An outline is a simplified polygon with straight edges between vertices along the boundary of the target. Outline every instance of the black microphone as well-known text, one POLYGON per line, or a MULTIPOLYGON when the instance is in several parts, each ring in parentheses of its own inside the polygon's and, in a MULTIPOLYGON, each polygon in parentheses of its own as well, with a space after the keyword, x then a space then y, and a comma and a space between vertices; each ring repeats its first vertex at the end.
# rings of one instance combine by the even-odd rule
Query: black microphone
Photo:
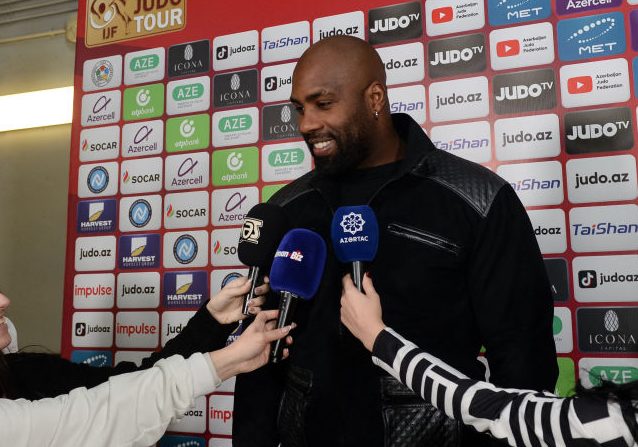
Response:
MULTIPOLYGON (((326 244, 319 234, 306 229, 294 229, 285 234, 278 247, 271 267, 270 280, 271 288, 280 293, 280 302, 277 329, 291 324, 296 306, 299 300, 310 300, 316 293, 319 287, 325 265, 327 253, 326 244)), ((281 360, 285 343, 284 339, 273 342, 270 359, 271 363, 277 363, 281 360)))
POLYGON ((286 217, 282 209, 278 206, 266 203, 261 203, 252 207, 245 217, 243 225, 241 229, 237 252, 239 260, 245 265, 249 266, 249 272, 248 277, 251 284, 250 290, 244 298, 242 310, 244 315, 248 315, 249 302, 254 296, 260 274, 269 269, 278 244, 289 227, 286 217))
POLYGON ((378 246, 379 233, 377 219, 372 209, 368 205, 360 206, 345 206, 337 209, 333 217, 331 232, 332 243, 334 248, 336 257, 343 263, 352 263, 352 279, 358 290, 362 291, 363 270, 362 266, 363 262, 370 262, 375 258, 378 246))

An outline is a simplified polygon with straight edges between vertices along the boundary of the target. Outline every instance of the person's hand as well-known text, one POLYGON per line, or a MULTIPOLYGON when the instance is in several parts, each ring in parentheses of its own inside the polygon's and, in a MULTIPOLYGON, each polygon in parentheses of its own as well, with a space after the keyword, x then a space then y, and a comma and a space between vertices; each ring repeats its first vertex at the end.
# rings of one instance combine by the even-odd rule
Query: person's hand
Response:
MULTIPOLYGON (((230 324, 246 318, 247 316, 242 314, 243 298, 250 290, 250 282, 248 278, 243 276, 228 283, 223 289, 210 299, 206 306, 210 314, 221 324, 230 324)), ((268 277, 264 277, 264 283, 255 289, 255 296, 249 306, 248 310, 250 314, 255 315, 261 311, 261 307, 265 301, 265 296, 270 289, 268 277)))
POLYGON ((380 298, 373 286, 371 278, 366 274, 363 279, 362 284, 365 294, 358 291, 352 280, 350 275, 345 275, 342 281, 343 285, 341 300, 341 320, 354 336, 360 340, 369 351, 372 351, 375 339, 385 326, 382 320, 382 314, 380 298))
MULTIPOLYGON (((255 319, 244 331, 238 339, 223 349, 209 353, 219 376, 222 380, 240 373, 252 371, 264 365, 268 362, 272 342, 285 337, 288 345, 292 343, 292 338, 288 335, 291 329, 295 327, 295 323, 280 329, 275 329, 278 310, 261 311, 255 319)), ((283 358, 287 357, 289 353, 286 347, 283 353, 283 358)))

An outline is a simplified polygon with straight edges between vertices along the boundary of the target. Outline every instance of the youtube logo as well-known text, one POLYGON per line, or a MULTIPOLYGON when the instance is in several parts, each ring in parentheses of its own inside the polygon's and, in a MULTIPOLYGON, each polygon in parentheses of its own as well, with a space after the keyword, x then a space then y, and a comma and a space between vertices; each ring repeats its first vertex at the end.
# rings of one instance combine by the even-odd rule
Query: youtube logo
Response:
POLYGON ((588 93, 592 91, 593 87, 593 82, 591 76, 576 76, 568 79, 567 84, 569 94, 579 94, 588 93))
POLYGON ((432 23, 437 24, 449 22, 453 20, 454 16, 453 8, 450 6, 445 6, 447 7, 442 7, 434 9, 431 14, 432 23))
POLYGON ((515 39, 503 41, 497 43, 496 50, 498 57, 509 57, 518 55, 520 52, 520 44, 519 40, 515 39))
POLYGON ((509 40, 505 40, 496 44, 496 54, 498 57, 502 57, 517 56, 521 51, 521 45, 518 39, 513 39, 509 40))

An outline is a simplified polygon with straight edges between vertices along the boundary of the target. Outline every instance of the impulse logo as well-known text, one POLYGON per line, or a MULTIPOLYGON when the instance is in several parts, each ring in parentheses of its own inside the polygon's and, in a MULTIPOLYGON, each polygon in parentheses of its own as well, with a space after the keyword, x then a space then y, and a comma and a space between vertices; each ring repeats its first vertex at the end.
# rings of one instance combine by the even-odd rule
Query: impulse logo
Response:
POLYGON ((420 2, 414 2, 384 7, 370 10, 368 14, 369 32, 369 42, 373 45, 401 40, 407 40, 417 38, 422 35, 421 5, 420 2))
POLYGON ((489 21, 492 26, 497 26, 530 21, 546 18, 551 15, 551 6, 549 0, 488 0, 488 7, 489 21))
POLYGON ((628 107, 612 108, 574 112, 565 114, 565 132, 566 152, 572 154, 615 151, 631 149, 634 143, 631 112, 628 107))
POLYGON ((75 275, 73 286, 73 307, 76 309, 88 309, 111 308, 114 303, 115 276, 111 273, 103 273, 101 274, 83 274, 75 275))
POLYGON ((126 269, 137 268, 152 268, 159 267, 159 235, 155 234, 150 235, 134 236, 121 236, 119 242, 119 262, 120 268, 126 269))
POLYGON ((612 13, 559 21, 557 27, 559 56, 561 60, 568 61, 613 55, 624 53, 626 48, 625 37, 624 18, 621 12, 612 13))
POLYGON ((116 324, 115 328, 116 340, 116 347, 122 347, 131 348, 135 347, 140 348, 154 348, 158 345, 159 327, 159 314, 156 312, 119 312, 116 317, 116 324))
POLYGON ((542 69, 502 75, 498 75, 493 77, 494 109, 497 114, 517 113, 535 110, 542 110, 554 108, 556 104, 555 79, 553 69, 542 69))
POLYGON ((483 71, 486 67, 485 40, 484 34, 480 33, 471 35, 435 40, 431 40, 428 44, 429 75, 433 78, 473 73, 483 71))

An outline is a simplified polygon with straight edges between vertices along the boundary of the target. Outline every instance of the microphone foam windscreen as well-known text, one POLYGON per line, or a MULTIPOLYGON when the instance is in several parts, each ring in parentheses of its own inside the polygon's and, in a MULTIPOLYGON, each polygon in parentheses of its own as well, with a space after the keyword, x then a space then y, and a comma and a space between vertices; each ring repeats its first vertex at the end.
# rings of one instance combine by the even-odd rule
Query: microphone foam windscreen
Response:
POLYGON ((373 210, 368 206, 362 205, 360 206, 347 206, 338 208, 335 212, 332 223, 331 232, 332 241, 336 256, 343 263, 358 261, 371 261, 375 258, 378 246, 379 233, 377 220, 373 210))
POLYGON ((266 203, 261 203, 252 207, 245 217, 243 225, 241 229, 237 252, 240 261, 247 266, 254 266, 262 268, 267 268, 271 263, 278 244, 289 227, 286 217, 281 207, 266 203))
POLYGON ((326 260, 327 250, 325 242, 319 234, 307 229, 293 229, 285 234, 275 254, 270 272, 270 286, 275 291, 287 291, 307 300, 311 299, 316 293, 322 278, 326 260))

